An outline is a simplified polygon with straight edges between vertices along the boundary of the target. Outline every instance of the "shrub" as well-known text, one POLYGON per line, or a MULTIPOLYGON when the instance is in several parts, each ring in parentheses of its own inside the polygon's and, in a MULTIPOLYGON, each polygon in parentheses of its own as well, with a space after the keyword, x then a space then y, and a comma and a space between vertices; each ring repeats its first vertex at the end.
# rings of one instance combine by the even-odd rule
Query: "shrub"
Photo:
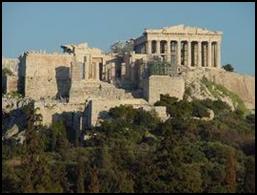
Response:
POLYGON ((13 74, 13 72, 9 69, 5 67, 5 68, 2 69, 2 74, 6 76, 12 76, 13 74))
POLYGON ((227 64, 221 67, 227 71, 232 72, 234 71, 234 70, 233 66, 231 64, 227 64))
POLYGON ((193 106, 192 115, 198 117, 202 117, 200 118, 205 117, 209 117, 210 115, 210 114, 207 109, 206 106, 205 106, 199 101, 194 101, 192 102, 193 106))

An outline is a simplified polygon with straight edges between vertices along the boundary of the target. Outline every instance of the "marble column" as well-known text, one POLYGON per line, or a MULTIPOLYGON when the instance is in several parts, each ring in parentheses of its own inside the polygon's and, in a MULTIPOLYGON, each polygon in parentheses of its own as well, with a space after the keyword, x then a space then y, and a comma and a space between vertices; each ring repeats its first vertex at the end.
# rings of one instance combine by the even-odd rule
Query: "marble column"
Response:
POLYGON ((160 55, 160 40, 156 40, 156 54, 160 55))
POLYGON ((114 82, 116 76, 115 73, 115 63, 111 63, 111 78, 114 82))
POLYGON ((218 42, 217 43, 217 47, 216 48, 217 54, 217 58, 216 62, 217 64, 217 68, 220 68, 221 66, 221 49, 220 44, 222 43, 218 42))
POLYGON ((212 62, 211 47, 211 43, 213 42, 209 41, 208 44, 208 65, 206 66, 211 67, 212 66, 211 62, 212 62))
POLYGON ((191 65, 191 56, 192 58, 191 53, 191 48, 192 50, 191 45, 191 41, 188 41, 188 65, 187 63, 188 67, 191 67, 192 63, 191 65))
POLYGON ((179 39, 177 42, 177 64, 180 65, 181 65, 181 42, 179 39))
POLYGON ((153 53, 152 52, 151 50, 152 48, 152 43, 151 45, 152 41, 148 40, 146 44, 147 44, 147 49, 146 53, 149 54, 153 53))
POLYGON ((171 43, 169 39, 167 42, 167 61, 170 62, 171 62, 171 43))
POLYGON ((121 63, 121 79, 124 80, 126 75, 126 63, 121 63))
POLYGON ((198 67, 201 67, 202 65, 202 45, 201 41, 198 41, 198 67))

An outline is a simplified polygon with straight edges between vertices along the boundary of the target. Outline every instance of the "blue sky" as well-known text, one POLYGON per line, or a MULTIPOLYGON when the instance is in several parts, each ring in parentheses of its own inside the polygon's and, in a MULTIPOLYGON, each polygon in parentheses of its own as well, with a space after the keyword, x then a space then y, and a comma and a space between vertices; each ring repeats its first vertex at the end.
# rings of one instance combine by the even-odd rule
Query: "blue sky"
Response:
POLYGON ((45 50, 49 52, 57 51, 61 52, 60 45, 64 44, 73 43, 88 42, 89 46, 101 48, 105 51, 109 50, 111 44, 115 41, 138 37, 142 34, 145 28, 158 28, 181 24, 206 28, 213 30, 223 31, 222 52, 222 64, 230 63, 234 66, 237 72, 255 75, 255 3, 153 3, 102 3, 2 3, 3 18, 2 51, 2 56, 7 57, 17 57, 27 50, 45 50))

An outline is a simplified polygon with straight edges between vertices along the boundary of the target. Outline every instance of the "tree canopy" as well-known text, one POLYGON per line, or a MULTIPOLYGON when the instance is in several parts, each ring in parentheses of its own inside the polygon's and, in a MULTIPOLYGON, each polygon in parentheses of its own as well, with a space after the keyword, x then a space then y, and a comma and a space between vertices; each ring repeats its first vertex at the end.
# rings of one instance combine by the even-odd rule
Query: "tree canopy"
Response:
POLYGON ((179 193, 190 192, 210 193, 219 192, 236 192, 243 193, 255 191, 255 115, 251 114, 245 116, 235 111, 230 110, 226 104, 220 101, 204 100, 194 100, 190 102, 163 95, 156 105, 162 105, 167 106, 167 111, 170 115, 169 119, 162 122, 155 112, 150 112, 128 106, 121 106, 110 109, 109 114, 110 118, 103 121, 99 126, 85 132, 90 138, 84 141, 80 147, 69 142, 66 126, 61 122, 54 123, 51 127, 45 127, 40 124, 40 117, 32 111, 28 112, 29 123, 26 134, 26 141, 24 145, 2 142, 2 192, 64 192, 68 193, 85 192, 105 192, 109 193, 130 192, 146 193, 151 192, 175 192, 179 193), (207 121, 194 119, 193 116, 206 116, 206 109, 213 109, 215 116, 213 120, 207 121))

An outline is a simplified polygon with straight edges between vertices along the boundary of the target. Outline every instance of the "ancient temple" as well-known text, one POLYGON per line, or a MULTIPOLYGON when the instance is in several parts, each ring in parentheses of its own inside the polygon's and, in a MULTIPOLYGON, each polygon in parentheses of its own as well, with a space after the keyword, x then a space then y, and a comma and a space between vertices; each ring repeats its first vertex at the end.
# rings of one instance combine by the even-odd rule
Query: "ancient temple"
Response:
POLYGON ((167 27, 160 29, 145 29, 143 35, 135 39, 134 45, 134 49, 135 53, 144 54, 151 56, 158 56, 162 59, 171 63, 171 64, 192 67, 215 67, 219 68, 221 61, 221 48, 222 32, 216 31, 212 31, 205 29, 195 27, 191 27, 182 25, 178 25, 176 26, 167 27))

